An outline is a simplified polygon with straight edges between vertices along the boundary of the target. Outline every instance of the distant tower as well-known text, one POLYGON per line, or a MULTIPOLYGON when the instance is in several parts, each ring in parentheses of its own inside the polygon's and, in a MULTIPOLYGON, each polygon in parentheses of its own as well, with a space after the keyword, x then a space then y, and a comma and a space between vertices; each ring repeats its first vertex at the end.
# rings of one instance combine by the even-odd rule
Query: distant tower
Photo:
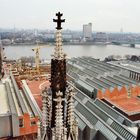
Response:
POLYGON ((57 25, 56 30, 57 28, 56 37, 56 46, 54 52, 52 56, 51 65, 51 92, 52 95, 49 96, 48 92, 45 91, 43 95, 43 117, 46 117, 42 119, 43 123, 43 135, 42 140, 78 140, 78 125, 76 120, 74 116, 74 108, 73 99, 74 93, 72 92, 72 88, 69 86, 67 86, 66 75, 66 54, 63 52, 62 45, 61 28, 62 30, 61 23, 66 21, 64 20, 66 19, 61 19, 62 15, 64 15, 59 12, 56 14, 57 18, 52 20, 57 23, 57 25), (49 98, 51 99, 51 103, 49 103, 49 98))
POLYGON ((121 28, 120 31, 120 33, 123 33, 123 28, 121 28))
POLYGON ((90 24, 84 24, 83 27, 83 38, 86 39, 91 39, 92 37, 92 23, 88 23, 90 24))

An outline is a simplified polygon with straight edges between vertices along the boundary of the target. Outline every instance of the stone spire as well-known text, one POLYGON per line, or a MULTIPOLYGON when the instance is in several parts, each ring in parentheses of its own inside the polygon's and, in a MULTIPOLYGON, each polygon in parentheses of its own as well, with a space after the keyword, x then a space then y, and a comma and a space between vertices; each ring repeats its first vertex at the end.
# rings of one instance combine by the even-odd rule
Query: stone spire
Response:
POLYGON ((53 19, 53 21, 57 23, 57 25, 56 30, 57 28, 56 37, 56 45, 54 53, 53 57, 54 55, 54 59, 60 60, 65 59, 66 54, 64 54, 62 46, 62 41, 61 28, 62 30, 61 23, 66 21, 64 20, 66 19, 62 19, 60 18, 64 15, 59 12, 57 13, 56 14, 56 15, 58 19, 53 19))
POLYGON ((140 140, 140 123, 138 126, 137 135, 137 139, 135 140, 140 140))
POLYGON ((73 98, 74 94, 73 89, 71 86, 68 86, 67 91, 67 124, 68 124, 70 128, 70 132, 72 132, 72 127, 74 120, 74 106, 73 102, 74 102, 73 98))
MULTIPOLYGON (((54 52, 53 58, 51 60, 51 81, 50 79, 51 85, 50 87, 51 91, 51 104, 49 103, 47 93, 46 91, 44 92, 42 100, 43 100, 43 119, 44 129, 45 131, 47 130, 46 134, 47 140, 77 140, 78 134, 78 127, 77 122, 74 117, 74 106, 73 102, 74 102, 73 98, 74 94, 71 87, 68 87, 67 93, 66 90, 67 86, 66 75, 66 56, 63 51, 62 46, 61 28, 62 30, 61 23, 65 21, 65 20, 60 18, 64 15, 59 12, 56 14, 57 18, 52 21, 57 22, 57 26, 56 29, 57 29, 56 36, 56 46, 54 52), (51 109, 51 111, 48 110, 51 109), (47 117, 50 116, 49 118, 47 117)), ((46 140, 44 136, 41 140, 46 140)))
POLYGON ((3 74, 2 73, 2 51, 3 51, 1 39, 0 37, 0 79, 1 79, 3 74))
POLYGON ((51 103, 50 99, 48 95, 48 90, 46 86, 45 88, 42 92, 42 130, 45 134, 43 135, 47 135, 47 129, 50 125, 51 121, 51 103))
POLYGON ((37 140, 41 140, 41 132, 40 125, 41 127, 40 121, 39 119, 37 123, 38 129, 37 136, 37 140))
POLYGON ((73 87, 69 85, 67 89, 67 126, 69 130, 68 133, 68 138, 74 140, 78 140, 78 124, 76 118, 74 116, 74 100, 73 98, 75 94, 73 91, 73 87))
POLYGON ((65 59, 66 55, 63 51, 62 44, 62 39, 61 30, 57 30, 56 35, 56 46, 54 52, 54 56, 53 54, 54 59, 61 60, 65 59))
POLYGON ((56 101, 56 106, 55 121, 55 130, 54 128, 55 134, 55 140, 63 140, 64 134, 64 127, 63 116, 63 112, 62 107, 63 109, 62 102, 63 101, 65 100, 63 99, 62 98, 62 94, 63 96, 62 91, 61 93, 60 91, 56 93, 57 99, 54 99, 55 103, 56 101))
MULTIPOLYGON (((52 98, 52 113, 51 126, 54 127, 55 125, 55 121, 54 123, 55 117, 55 115, 54 115, 56 111, 55 112, 56 108, 56 102, 54 102, 54 99, 56 99, 56 93, 59 91, 63 93, 62 97, 65 98, 65 93, 67 84, 66 83, 66 61, 65 56, 66 56, 63 51, 62 46, 62 41, 61 32, 62 26, 61 28, 61 23, 65 21, 66 20, 62 19, 61 18, 63 14, 62 15, 59 11, 56 15, 57 17, 57 19, 53 19, 54 22, 57 22, 57 25, 56 30, 57 28, 56 37, 56 46, 54 52, 53 58, 51 60, 51 82, 52 98)), ((65 106, 65 102, 64 101, 62 102, 63 108, 63 119, 65 118, 64 113, 65 106)))

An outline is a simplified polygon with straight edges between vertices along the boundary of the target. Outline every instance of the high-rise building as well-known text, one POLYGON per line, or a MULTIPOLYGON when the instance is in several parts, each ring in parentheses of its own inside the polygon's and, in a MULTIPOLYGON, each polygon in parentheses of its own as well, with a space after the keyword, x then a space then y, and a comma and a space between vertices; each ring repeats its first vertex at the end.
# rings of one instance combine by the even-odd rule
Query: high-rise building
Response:
POLYGON ((92 23, 87 23, 89 24, 84 24, 83 27, 83 38, 87 39, 91 39, 92 37, 92 23))

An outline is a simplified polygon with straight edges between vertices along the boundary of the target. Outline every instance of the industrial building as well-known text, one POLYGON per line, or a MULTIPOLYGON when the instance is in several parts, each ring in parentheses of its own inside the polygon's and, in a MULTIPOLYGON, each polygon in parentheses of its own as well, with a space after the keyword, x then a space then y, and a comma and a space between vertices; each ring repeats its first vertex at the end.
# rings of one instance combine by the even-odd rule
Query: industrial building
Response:
POLYGON ((73 81, 74 85, 86 94, 93 99, 99 98, 105 100, 105 102, 113 106, 119 111, 123 114, 130 119, 134 121, 139 120, 140 116, 140 106, 139 108, 140 102, 139 98, 140 94, 140 90, 139 79, 138 77, 139 75, 138 71, 127 69, 123 67, 120 67, 116 65, 113 65, 109 63, 102 62, 96 59, 89 57, 82 57, 80 58, 74 58, 68 61, 68 65, 67 74, 70 80, 73 81))
POLYGON ((107 62, 115 66, 121 67, 123 69, 128 69, 126 70, 130 71, 130 75, 129 76, 130 78, 135 80, 140 81, 140 65, 139 61, 135 61, 125 60, 118 60, 120 61, 115 61, 107 62))
POLYGON ((101 100, 99 99, 94 100, 94 101, 86 95, 77 89, 75 88, 77 91, 77 93, 75 97, 75 114, 78 119, 79 129, 79 140, 124 140, 136 140, 136 132, 137 134, 136 124, 137 123, 133 122, 117 111, 113 108, 108 105, 101 100), (134 133, 128 129, 130 128, 136 130, 135 133, 134 133))
POLYGON ((18 86, 14 76, 12 72, 11 71, 9 77, 3 78, 0 82, 0 100, 1 104, 0 111, 0 138, 7 139, 11 139, 9 140, 16 139, 20 139, 18 140, 24 139, 22 140, 27 139, 34 140, 37 136, 38 125, 37 125, 39 117, 39 113, 35 104, 32 99, 32 94, 27 94, 27 90, 26 87, 22 86, 22 89, 18 86))
POLYGON ((134 89, 139 89, 139 79, 137 78, 133 79, 131 75, 134 74, 139 74, 138 72, 133 70, 134 71, 124 68, 122 68, 118 66, 103 62, 100 61, 91 57, 81 57, 77 58, 72 58, 72 59, 68 61, 68 65, 67 74, 70 79, 74 82, 76 86, 82 88, 83 92, 85 90, 90 97, 94 99, 100 95, 96 93, 102 92, 103 93, 108 90, 111 92, 116 88, 120 90, 121 89, 124 87, 127 91, 129 89, 130 85, 133 87, 133 91, 131 92, 134 92, 134 89))

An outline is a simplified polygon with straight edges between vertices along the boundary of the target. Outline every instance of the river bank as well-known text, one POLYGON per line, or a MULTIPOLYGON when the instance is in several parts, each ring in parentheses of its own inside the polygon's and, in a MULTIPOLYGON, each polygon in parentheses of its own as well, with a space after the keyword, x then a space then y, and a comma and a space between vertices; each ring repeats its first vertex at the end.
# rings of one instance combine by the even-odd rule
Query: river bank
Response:
MULTIPOLYGON (((66 53, 69 58, 72 57, 90 56, 91 56, 98 59, 104 60, 104 58, 109 56, 112 55, 118 55, 122 56, 127 55, 140 55, 140 53, 139 49, 135 48, 125 47, 113 45, 63 45, 64 52, 66 53)), ((37 45, 19 45, 13 46, 9 45, 11 46, 6 46, 4 52, 6 57, 12 59, 12 58, 15 59, 25 56, 35 56, 35 52, 32 51, 32 47, 33 48, 37 47, 37 45)), ((50 46, 46 46, 40 49, 40 58, 43 59, 51 59, 51 54, 53 54, 54 49, 54 45, 48 45, 50 46)))
MULTIPOLYGON (((111 45, 111 43, 107 42, 63 42, 63 45, 111 45)), ((13 46, 22 46, 26 45, 29 46, 33 45, 37 45, 37 43, 11 43, 13 44, 2 45, 5 46, 10 46, 8 45, 13 46)), ((55 44, 55 42, 49 42, 47 43, 38 43, 38 45, 47 45, 54 46, 55 44)))

